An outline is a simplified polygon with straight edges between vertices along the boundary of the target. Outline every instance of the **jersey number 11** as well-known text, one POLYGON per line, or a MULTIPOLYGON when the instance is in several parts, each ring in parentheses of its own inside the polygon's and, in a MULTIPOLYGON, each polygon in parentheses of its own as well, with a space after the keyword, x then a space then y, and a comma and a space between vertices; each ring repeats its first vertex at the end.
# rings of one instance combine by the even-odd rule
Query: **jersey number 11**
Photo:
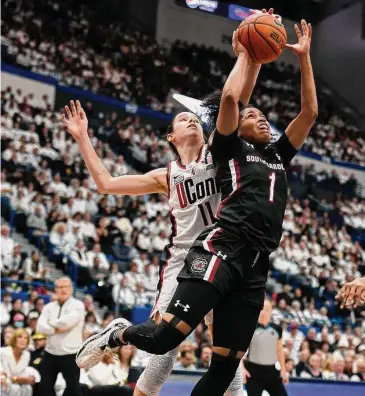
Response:
POLYGON ((201 204, 198 205, 204 224, 204 226, 207 226, 214 223, 215 222, 215 218, 210 204, 209 202, 205 202, 205 204, 201 204), (206 206, 206 208, 205 210, 204 205, 206 206))

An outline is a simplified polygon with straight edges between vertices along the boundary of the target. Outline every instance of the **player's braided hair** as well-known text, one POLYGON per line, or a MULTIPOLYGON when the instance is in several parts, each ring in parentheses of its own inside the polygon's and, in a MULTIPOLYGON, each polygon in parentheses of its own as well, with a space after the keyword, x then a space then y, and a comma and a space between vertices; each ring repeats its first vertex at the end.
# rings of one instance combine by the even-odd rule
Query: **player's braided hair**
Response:
MULTIPOLYGON (((202 107, 204 107, 204 113, 207 118, 207 127, 210 134, 215 128, 219 112, 222 95, 222 91, 217 90, 207 95, 202 101, 202 107)), ((251 107, 251 105, 244 106, 239 102, 239 113, 246 107, 251 107)))

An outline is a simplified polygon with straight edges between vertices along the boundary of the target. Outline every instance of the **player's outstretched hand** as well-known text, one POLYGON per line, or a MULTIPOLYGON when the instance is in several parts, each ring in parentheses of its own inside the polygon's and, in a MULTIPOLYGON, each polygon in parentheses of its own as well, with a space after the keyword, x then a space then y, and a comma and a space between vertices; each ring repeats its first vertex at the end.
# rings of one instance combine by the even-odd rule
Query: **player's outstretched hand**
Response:
POLYGON ((336 299, 341 300, 341 308, 347 308, 351 306, 355 308, 360 305, 365 304, 365 277, 361 278, 358 278, 344 285, 339 292, 336 297, 336 299))
POLYGON ((65 114, 62 114, 62 120, 68 131, 78 142, 83 136, 87 136, 88 122, 86 115, 84 111, 81 106, 80 102, 77 100, 75 105, 74 101, 70 101, 70 107, 66 105, 65 107, 65 111, 67 115, 67 120, 65 114))
POLYGON ((249 57, 248 53, 246 49, 240 42, 238 38, 238 29, 234 31, 232 37, 232 46, 234 53, 237 57, 242 53, 247 55, 249 57))
POLYGON ((294 26, 295 31, 298 39, 298 43, 296 44, 286 44, 285 47, 289 49, 294 53, 299 56, 301 55, 308 54, 310 51, 311 42, 312 34, 312 27, 310 23, 308 25, 307 22, 303 19, 301 20, 301 24, 302 32, 300 29, 298 25, 296 23, 294 26))
POLYGON ((281 16, 277 14, 274 14, 274 9, 272 8, 270 8, 268 12, 266 9, 258 10, 254 9, 250 9, 249 12, 251 15, 260 14, 267 14, 272 15, 281 22, 281 16))

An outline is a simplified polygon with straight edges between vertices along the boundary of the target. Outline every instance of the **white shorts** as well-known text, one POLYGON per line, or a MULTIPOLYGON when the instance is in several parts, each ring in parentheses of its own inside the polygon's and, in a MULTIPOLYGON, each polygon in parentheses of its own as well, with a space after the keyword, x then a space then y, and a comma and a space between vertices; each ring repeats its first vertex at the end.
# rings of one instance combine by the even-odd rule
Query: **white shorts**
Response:
MULTIPOLYGON (((153 317, 158 311, 162 316, 166 311, 168 306, 175 292, 178 285, 177 277, 184 265, 184 261, 188 253, 189 249, 182 249, 174 246, 169 249, 170 256, 167 260, 162 270, 160 278, 161 286, 160 292, 157 292, 156 299, 154 306, 149 317, 153 317)), ((212 324, 212 311, 206 315, 205 320, 205 324, 212 324)))

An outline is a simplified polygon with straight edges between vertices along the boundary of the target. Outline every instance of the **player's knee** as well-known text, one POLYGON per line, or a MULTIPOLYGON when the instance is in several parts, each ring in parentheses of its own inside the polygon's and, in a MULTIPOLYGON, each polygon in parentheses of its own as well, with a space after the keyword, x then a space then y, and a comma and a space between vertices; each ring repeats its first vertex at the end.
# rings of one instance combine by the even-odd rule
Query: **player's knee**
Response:
POLYGON ((151 396, 158 396, 160 392, 162 386, 169 376, 173 369, 174 364, 178 353, 178 348, 173 349, 175 350, 170 351, 166 354, 161 356, 152 356, 149 361, 147 366, 142 375, 138 379, 136 388, 138 390, 133 396, 142 396, 146 395, 151 396))
POLYGON ((155 355, 163 355, 177 347, 187 336, 174 326, 174 321, 168 322, 167 323, 164 319, 159 325, 149 323, 145 325, 135 326, 135 330, 131 329, 132 330, 127 329, 125 333, 128 337, 124 337, 127 342, 131 342, 132 344, 136 344, 143 350, 155 355), (128 334, 131 330, 134 334, 128 334))

